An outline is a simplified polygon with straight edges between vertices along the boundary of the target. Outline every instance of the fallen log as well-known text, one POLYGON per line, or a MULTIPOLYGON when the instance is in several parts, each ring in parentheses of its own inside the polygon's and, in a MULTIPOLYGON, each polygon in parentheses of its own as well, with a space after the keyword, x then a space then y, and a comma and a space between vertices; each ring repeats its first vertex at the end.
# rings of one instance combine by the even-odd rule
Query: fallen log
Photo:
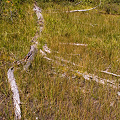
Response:
POLYGON ((15 114, 15 120, 20 119, 21 119, 21 115, 20 104, 20 100, 18 88, 15 80, 14 73, 14 68, 12 67, 8 70, 7 74, 8 78, 9 85, 10 83, 11 90, 13 93, 13 99, 15 114))
POLYGON ((38 46, 37 38, 40 37, 41 33, 43 29, 44 24, 44 20, 42 14, 41 15, 41 10, 35 3, 34 5, 34 9, 33 9, 36 13, 38 19, 38 23, 39 29, 36 33, 32 40, 32 42, 35 44, 31 45, 30 50, 28 53, 22 60, 16 61, 12 64, 15 64, 10 68, 9 69, 7 73, 8 81, 10 85, 11 89, 11 90, 13 93, 13 99, 15 114, 15 120, 20 120, 21 118, 21 113, 20 104, 20 100, 18 88, 15 80, 14 73, 14 67, 15 65, 19 66, 21 64, 23 65, 23 69, 26 70, 28 69, 35 57, 35 55, 37 52, 37 44, 38 46))

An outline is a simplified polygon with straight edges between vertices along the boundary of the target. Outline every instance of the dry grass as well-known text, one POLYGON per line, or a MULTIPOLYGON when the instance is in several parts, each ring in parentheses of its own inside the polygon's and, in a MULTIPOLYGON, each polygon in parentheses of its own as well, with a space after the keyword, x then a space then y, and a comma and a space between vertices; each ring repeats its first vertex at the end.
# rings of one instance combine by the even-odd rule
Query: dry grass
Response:
MULTIPOLYGON (((105 120, 114 119, 112 120, 120 119, 119 113, 120 109, 120 102, 119 98, 116 94, 118 90, 113 88, 106 85, 102 85, 92 81, 87 81, 81 76, 75 73, 76 70, 97 75, 103 78, 111 79, 116 80, 116 84, 119 84, 120 78, 109 75, 104 74, 99 71, 104 70, 110 67, 109 72, 112 72, 116 74, 120 74, 120 27, 119 15, 105 15, 101 14, 97 11, 93 11, 82 13, 64 13, 63 11, 69 9, 62 6, 63 4, 59 5, 51 3, 47 4, 42 4, 42 3, 38 5, 43 9, 43 14, 45 21, 45 27, 42 36, 39 40, 41 45, 37 47, 40 47, 46 43, 52 51, 52 53, 48 55, 51 58, 58 61, 59 64, 53 63, 45 59, 38 53, 35 59, 30 68, 28 72, 24 72, 21 67, 15 70, 15 76, 17 84, 19 89, 21 101, 22 119, 33 120, 37 118, 41 120, 57 120, 61 119, 66 120, 70 119, 93 120, 105 120), (79 66, 74 66, 69 63, 69 65, 56 59, 55 56, 58 56, 70 61, 78 65, 79 66), (83 46, 63 45, 59 43, 73 43, 88 44, 88 46, 83 46), (58 10, 57 14, 51 12, 58 10), (59 53, 53 52, 57 50, 59 53), (80 55, 73 55, 78 54, 80 55)), ((0 119, 14 119, 14 112, 12 102, 12 94, 9 87, 6 74, 8 69, 11 65, 14 60, 18 60, 22 58, 26 55, 29 50, 30 42, 36 31, 36 19, 35 15, 32 10, 32 5, 26 4, 20 9, 27 11, 23 13, 24 17, 17 16, 12 23, 10 21, 1 19, 0 30, 1 28, 0 37, 1 41, 0 42, 0 87, 0 119)), ((71 10, 71 6, 68 6, 71 10)))

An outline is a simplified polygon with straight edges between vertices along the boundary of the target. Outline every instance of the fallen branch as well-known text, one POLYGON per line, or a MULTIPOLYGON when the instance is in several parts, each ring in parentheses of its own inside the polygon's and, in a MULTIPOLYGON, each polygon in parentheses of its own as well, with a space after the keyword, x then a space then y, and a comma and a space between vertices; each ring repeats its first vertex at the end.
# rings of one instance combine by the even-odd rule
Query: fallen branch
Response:
MULTIPOLYGON (((34 9, 33 9, 36 13, 38 20, 38 25, 40 26, 38 31, 37 31, 35 36, 33 37, 32 42, 35 42, 33 43, 35 44, 31 45, 30 50, 28 53, 22 60, 14 62, 14 66, 15 64, 19 65, 22 64, 25 71, 26 70, 27 70, 31 64, 31 63, 34 59, 35 55, 37 51, 37 48, 38 42, 36 41, 37 39, 40 35, 37 33, 41 33, 43 29, 44 24, 44 20, 42 14, 41 15, 41 10, 35 3, 34 5, 34 9)), ((15 118, 16 120, 18 119, 20 120, 21 118, 21 112, 19 104, 20 106, 20 100, 18 88, 15 81, 14 74, 14 67, 11 67, 8 71, 7 73, 8 81, 9 82, 11 87, 11 91, 13 92, 13 100, 15 112, 15 118)))
POLYGON ((97 82, 98 83, 102 84, 106 84, 113 87, 113 88, 117 88, 117 87, 114 82, 113 80, 109 80, 101 78, 93 74, 90 74, 82 73, 78 71, 76 71, 76 73, 83 76, 84 78, 84 79, 88 80, 92 80, 97 82))
POLYGON ((95 9, 101 5, 101 0, 100 1, 100 2, 98 6, 88 9, 75 10, 67 11, 66 10, 67 14, 69 11, 70 13, 75 12, 80 12, 89 11, 95 9))
POLYGON ((104 71, 100 71, 103 73, 108 74, 113 76, 120 77, 120 75, 115 74, 110 72, 104 71))
POLYGON ((15 112, 15 119, 18 120, 16 119, 21 119, 21 115, 20 104, 20 99, 17 85, 16 84, 14 76, 14 71, 12 66, 8 71, 7 73, 8 79, 9 85, 10 83, 11 90, 13 93, 13 100, 15 112))
POLYGON ((28 69, 28 68, 31 64, 31 63, 34 59, 35 55, 37 51, 37 44, 33 44, 35 45, 32 45, 30 51, 24 59, 26 63, 23 67, 25 71, 26 70, 28 69))
MULTIPOLYGON (((116 89, 120 87, 118 86, 120 85, 116 86, 113 80, 109 80, 101 78, 93 74, 90 74, 82 73, 78 71, 76 71, 76 73, 84 77, 85 80, 91 81, 92 80, 98 83, 105 85, 106 84, 116 89)), ((120 92, 118 90, 117 95, 120 96, 120 92)))

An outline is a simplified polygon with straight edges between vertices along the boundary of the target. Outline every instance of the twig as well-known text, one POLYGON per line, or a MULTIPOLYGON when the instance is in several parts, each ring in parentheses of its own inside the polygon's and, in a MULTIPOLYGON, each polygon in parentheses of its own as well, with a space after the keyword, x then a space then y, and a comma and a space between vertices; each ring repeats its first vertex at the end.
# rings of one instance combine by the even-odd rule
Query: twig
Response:
POLYGON ((103 73, 111 75, 118 77, 120 77, 120 75, 115 74, 110 72, 104 71, 100 71, 103 73))
POLYGON ((88 9, 75 10, 67 11, 66 10, 67 14, 69 11, 70 13, 75 12, 80 12, 89 11, 95 9, 101 5, 101 0, 100 1, 100 2, 98 6, 88 9))

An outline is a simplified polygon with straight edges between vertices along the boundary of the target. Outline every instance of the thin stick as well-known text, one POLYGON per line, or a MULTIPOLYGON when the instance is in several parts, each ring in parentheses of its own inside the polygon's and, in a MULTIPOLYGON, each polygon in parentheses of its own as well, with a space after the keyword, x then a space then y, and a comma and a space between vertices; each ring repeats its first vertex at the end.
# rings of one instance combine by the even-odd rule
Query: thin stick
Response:
POLYGON ((104 71, 100 71, 103 73, 108 74, 113 76, 120 77, 120 75, 115 74, 110 72, 104 71))
POLYGON ((80 12, 89 11, 95 9, 101 5, 101 0, 100 1, 100 2, 98 6, 88 9, 75 10, 67 11, 66 10, 67 14, 69 11, 70 13, 75 12, 80 12))
POLYGON ((103 79, 93 74, 90 74, 82 73, 78 71, 76 71, 76 73, 83 76, 85 80, 89 80, 90 81, 91 80, 96 81, 96 82, 104 85, 105 84, 106 84, 113 87, 113 88, 117 88, 117 87, 113 81, 111 80, 103 79))

